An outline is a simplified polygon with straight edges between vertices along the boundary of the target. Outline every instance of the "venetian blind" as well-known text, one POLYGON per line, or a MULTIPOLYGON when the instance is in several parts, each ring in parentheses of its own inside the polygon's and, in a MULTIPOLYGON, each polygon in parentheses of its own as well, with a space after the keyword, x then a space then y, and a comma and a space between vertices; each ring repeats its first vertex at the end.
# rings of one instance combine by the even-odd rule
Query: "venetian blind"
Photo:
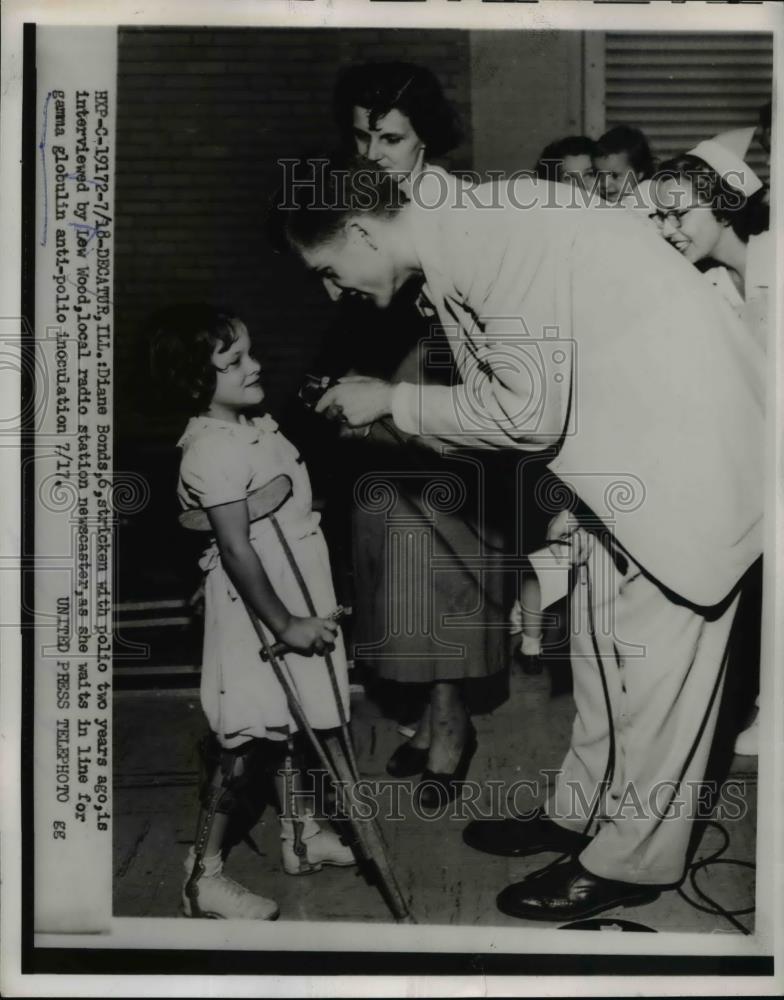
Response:
MULTIPOLYGON (((644 33, 608 32, 604 34, 604 108, 605 130, 623 123, 643 129, 658 160, 686 150, 699 141, 725 130, 757 124, 759 108, 772 97, 773 41, 770 33, 644 33)), ((766 180, 768 171, 762 149, 755 142, 749 152, 749 164, 766 180)))

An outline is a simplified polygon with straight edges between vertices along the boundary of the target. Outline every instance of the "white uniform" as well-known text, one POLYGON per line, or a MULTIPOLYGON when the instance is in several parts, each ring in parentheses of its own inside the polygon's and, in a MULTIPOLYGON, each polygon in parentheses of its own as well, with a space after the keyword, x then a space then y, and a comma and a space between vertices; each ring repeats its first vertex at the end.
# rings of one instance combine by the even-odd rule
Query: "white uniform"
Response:
POLYGON ((727 268, 722 266, 712 267, 704 273, 704 277, 727 302, 739 318, 743 321, 763 352, 767 351, 767 341, 770 317, 770 291, 773 286, 773 268, 774 250, 771 231, 749 237, 746 254, 745 295, 741 295, 727 268))
POLYGON ((647 224, 656 227, 655 214, 658 208, 653 196, 653 188, 651 179, 643 179, 637 183, 635 189, 625 194, 620 198, 618 203, 633 213, 634 217, 647 224))
MULTIPOLYGON (((703 273, 706 279, 728 303, 739 318, 743 321, 763 352, 767 352, 770 323, 770 301, 774 275, 773 263, 774 251, 771 232, 765 231, 749 238, 746 251, 745 296, 741 294, 728 268, 721 266, 713 267, 703 273)), ((758 754, 759 737, 758 732, 759 719, 756 715, 750 726, 739 734, 735 746, 735 753, 758 754)), ((755 703, 759 708, 759 694, 755 703)))
POLYGON ((543 425, 560 448, 550 466, 608 527, 626 563, 621 571, 599 544, 573 596, 573 659, 577 712, 571 746, 550 808, 557 823, 581 829, 585 811, 561 808, 575 782, 588 802, 606 770, 610 735, 601 678, 589 634, 588 589, 609 686, 616 739, 615 781, 636 786, 643 799, 655 785, 663 798, 633 815, 604 803, 607 816, 581 860, 594 874, 630 882, 665 883, 681 878, 690 828, 688 808, 667 821, 658 816, 676 796, 683 783, 701 778, 713 732, 725 645, 736 603, 730 593, 761 551, 763 405, 762 355, 743 326, 694 269, 650 227, 611 207, 557 208, 545 186, 528 179, 476 188, 471 202, 458 209, 408 210, 408 223, 427 283, 426 292, 445 327, 464 382, 451 388, 398 385, 392 395, 393 418, 401 429, 453 444, 534 449, 544 445, 543 425))
MULTIPOLYGON (((177 494, 183 508, 207 508, 247 498, 248 494, 282 473, 291 478, 293 493, 275 515, 305 580, 319 616, 326 616, 336 609, 328 552, 319 524, 320 515, 313 512, 311 488, 307 471, 295 448, 284 436, 269 415, 235 424, 203 416, 192 418, 178 444, 183 450, 177 494)), ((270 666, 259 658, 260 643, 243 604, 223 566, 214 540, 199 562, 205 573, 205 615, 201 691, 202 706, 211 728, 225 747, 237 747, 251 738, 281 738, 297 729, 284 693, 270 666)), ((286 654, 285 666, 293 680, 310 725, 318 729, 337 727, 342 722, 325 659, 286 654)), ((279 598, 293 615, 310 616, 305 600, 269 518, 250 524, 250 540, 279 598)), ((349 714, 346 654, 340 634, 331 657, 345 714, 349 714)))

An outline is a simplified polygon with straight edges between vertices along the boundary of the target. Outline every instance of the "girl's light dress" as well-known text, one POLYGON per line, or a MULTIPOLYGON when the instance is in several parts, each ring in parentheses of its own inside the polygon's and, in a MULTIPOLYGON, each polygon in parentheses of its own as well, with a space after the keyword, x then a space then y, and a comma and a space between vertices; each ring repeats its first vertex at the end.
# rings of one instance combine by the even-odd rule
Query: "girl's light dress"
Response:
MULTIPOLYGON (((269 415, 233 423, 205 416, 191 418, 178 444, 183 450, 177 492, 183 509, 207 508, 243 499, 281 473, 290 477, 294 491, 275 515, 307 585, 319 616, 326 617, 337 608, 327 548, 319 525, 320 515, 312 510, 311 486, 305 464, 269 415)), ((198 563, 205 573, 205 611, 201 693, 202 706, 211 728, 225 748, 237 747, 251 738, 279 739, 297 729, 284 692, 271 667, 259 657, 260 642, 250 622, 246 608, 225 571, 214 538, 198 563)), ((325 658, 288 653, 282 662, 292 680, 310 725, 320 730, 341 725, 338 703, 325 658)), ((250 523, 250 540, 279 598, 293 615, 310 616, 307 604, 269 517, 250 523)), ((337 687, 347 719, 349 711, 346 653, 341 634, 331 655, 337 687)), ((276 641, 265 628, 270 643, 276 641)))

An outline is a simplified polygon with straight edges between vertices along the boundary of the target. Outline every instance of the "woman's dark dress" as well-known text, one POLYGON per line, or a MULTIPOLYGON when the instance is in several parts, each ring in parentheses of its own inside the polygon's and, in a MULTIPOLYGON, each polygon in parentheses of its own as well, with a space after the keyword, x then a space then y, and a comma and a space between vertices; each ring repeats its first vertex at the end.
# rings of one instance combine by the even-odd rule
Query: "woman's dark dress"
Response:
MULTIPOLYGON (((354 659, 373 667, 381 678, 402 682, 428 682, 487 677, 502 669, 506 662, 505 613, 510 597, 497 561, 504 552, 504 517, 499 499, 514 494, 513 469, 495 456, 465 450, 441 455, 409 438, 387 418, 374 424, 367 438, 346 442, 353 452, 352 540, 354 587, 354 659)), ((416 308, 417 285, 403 289, 389 309, 382 312, 357 303, 346 303, 333 345, 338 348, 345 367, 332 366, 337 375, 349 370, 394 381, 450 383, 453 375, 451 352, 445 339, 416 308)))

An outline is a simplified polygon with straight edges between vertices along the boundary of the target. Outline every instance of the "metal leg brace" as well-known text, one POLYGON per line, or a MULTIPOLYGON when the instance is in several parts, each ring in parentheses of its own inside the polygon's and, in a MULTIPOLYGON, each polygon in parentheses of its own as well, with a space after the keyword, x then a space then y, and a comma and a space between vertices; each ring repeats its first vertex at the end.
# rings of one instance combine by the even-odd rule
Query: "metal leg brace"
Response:
POLYGON ((219 806, 229 792, 238 760, 229 761, 226 755, 222 754, 220 760, 221 781, 212 790, 194 844, 194 862, 192 870, 184 889, 185 894, 191 902, 191 916, 196 917, 209 916, 200 909, 198 901, 198 881, 204 875, 205 869, 203 863, 207 844, 219 806))
POLYGON ((296 793, 296 778, 299 773, 299 767, 295 764, 294 743, 290 736, 287 742, 287 749, 284 766, 280 773, 283 777, 284 787, 284 793, 281 805, 283 812, 281 821, 287 820, 291 822, 293 834, 293 850, 299 865, 299 874, 306 874, 319 869, 308 863, 307 857, 307 847, 303 839, 304 829, 304 823, 297 810, 296 793))

